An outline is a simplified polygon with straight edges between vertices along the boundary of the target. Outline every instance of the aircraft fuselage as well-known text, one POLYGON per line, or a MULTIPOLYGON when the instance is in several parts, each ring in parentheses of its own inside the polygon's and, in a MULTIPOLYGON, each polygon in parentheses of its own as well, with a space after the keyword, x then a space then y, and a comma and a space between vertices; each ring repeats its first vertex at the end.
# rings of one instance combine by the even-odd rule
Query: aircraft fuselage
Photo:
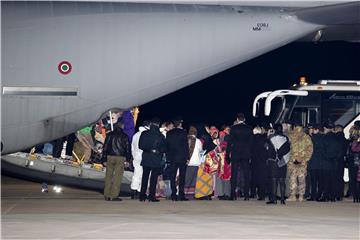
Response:
MULTIPOLYGON (((110 109, 126 109, 143 104, 172 92, 315 32, 325 27, 320 24, 306 22, 297 18, 291 11, 284 11, 279 7, 250 7, 185 4, 170 4, 75 2, 2 2, 2 130, 3 154, 20 150, 64 136, 98 120, 104 112, 110 109)), ((239 79, 246 86, 246 79, 239 79)))

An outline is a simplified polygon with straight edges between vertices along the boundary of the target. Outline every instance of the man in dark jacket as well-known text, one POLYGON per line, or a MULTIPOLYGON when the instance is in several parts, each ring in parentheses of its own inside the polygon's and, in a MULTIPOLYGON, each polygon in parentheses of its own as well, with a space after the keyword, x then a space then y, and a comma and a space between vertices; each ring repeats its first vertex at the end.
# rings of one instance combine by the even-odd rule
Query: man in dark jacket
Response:
POLYGON ((336 172, 336 178, 337 176, 336 183, 335 196, 337 201, 341 201, 343 199, 344 195, 344 183, 343 176, 344 178, 345 159, 348 143, 345 137, 343 130, 343 126, 339 125, 335 125, 335 131, 334 129, 335 135, 338 141, 339 147, 341 147, 341 154, 339 154, 339 159, 337 159, 336 172))
POLYGON ((322 166, 322 162, 324 157, 324 135, 320 132, 321 130, 321 126, 317 125, 315 125, 311 137, 313 144, 313 153, 311 158, 309 161, 308 166, 308 170, 310 174, 311 182, 311 197, 306 200, 310 201, 314 201, 320 198, 322 194, 324 189, 324 185, 321 181, 322 166))
POLYGON ((114 131, 110 132, 106 137, 104 145, 104 153, 107 159, 106 170, 105 184, 104 193, 105 200, 116 201, 122 201, 118 198, 120 191, 121 181, 123 176, 124 168, 124 164, 125 160, 130 161, 131 157, 131 150, 129 140, 126 134, 122 131, 123 125, 122 123, 116 123, 114 127, 114 131))
POLYGON ((243 113, 239 113, 237 117, 236 123, 231 127, 228 146, 226 154, 226 159, 231 165, 232 170, 231 183, 231 195, 230 200, 236 200, 236 193, 235 193, 237 182, 238 171, 239 165, 244 176, 244 200, 249 200, 250 163, 251 153, 253 138, 253 133, 251 127, 245 124, 245 117, 243 113))
POLYGON ((182 120, 179 116, 178 118, 174 120, 174 126, 175 128, 168 132, 166 138, 166 158, 168 162, 169 160, 170 165, 171 177, 170 182, 171 180, 171 187, 172 193, 171 197, 173 201, 178 201, 176 200, 185 201, 189 200, 185 196, 184 191, 186 171, 187 163, 190 159, 189 154, 189 149, 187 137, 187 133, 182 127, 182 120), (176 174, 179 169, 179 193, 177 198, 176 192, 177 194, 176 187, 176 174))
POLYGON ((198 124, 200 125, 196 126, 197 131, 197 135, 196 137, 202 141, 203 145, 203 150, 205 151, 205 155, 206 154, 215 149, 216 145, 214 144, 212 139, 208 131, 208 126, 207 126, 203 124, 198 124))
POLYGON ((258 200, 264 200, 265 198, 267 178, 267 162, 268 156, 267 147, 269 142, 265 133, 265 129, 258 127, 253 128, 254 138, 252 149, 252 178, 254 185, 257 190, 258 200))
POLYGON ((165 151, 166 150, 165 139, 159 128, 160 124, 160 120, 158 118, 154 118, 151 122, 150 129, 142 133, 140 137, 139 143, 139 147, 142 151, 143 149, 141 165, 143 168, 143 173, 142 177, 141 190, 139 200, 144 202, 146 199, 146 192, 148 185, 148 181, 151 172, 149 193, 148 199, 152 202, 159 202, 155 195, 158 176, 161 174, 161 170, 164 164, 163 160, 165 151))
POLYGON ((324 134, 325 132, 324 141, 324 147, 323 172, 324 196, 318 201, 335 201, 336 179, 336 169, 337 161, 342 154, 342 147, 339 143, 336 136, 334 132, 334 125, 330 123, 326 123, 324 127, 324 134))

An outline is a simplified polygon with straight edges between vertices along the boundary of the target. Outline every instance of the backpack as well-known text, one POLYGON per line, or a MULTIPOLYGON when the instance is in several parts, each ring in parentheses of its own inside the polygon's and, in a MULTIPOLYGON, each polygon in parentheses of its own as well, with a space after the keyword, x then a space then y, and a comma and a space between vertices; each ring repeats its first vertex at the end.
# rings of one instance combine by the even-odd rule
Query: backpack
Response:
POLYGON ((270 140, 275 152, 275 159, 268 159, 276 162, 279 168, 284 166, 289 162, 290 158, 290 149, 288 137, 280 135, 274 135, 270 140))
POLYGON ((43 153, 46 155, 53 155, 53 145, 50 143, 46 143, 45 145, 44 143, 43 153))

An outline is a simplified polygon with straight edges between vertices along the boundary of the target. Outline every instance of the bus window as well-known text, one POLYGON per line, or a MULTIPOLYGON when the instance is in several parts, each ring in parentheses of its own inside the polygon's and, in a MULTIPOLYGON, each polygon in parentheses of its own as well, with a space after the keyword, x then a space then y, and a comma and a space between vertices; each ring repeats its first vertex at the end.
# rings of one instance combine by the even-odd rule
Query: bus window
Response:
MULTIPOLYGON (((265 116, 264 113, 264 111, 259 111, 258 116, 262 118, 265 122, 273 123, 277 123, 281 122, 282 116, 283 115, 286 101, 285 98, 281 97, 278 97, 273 100, 271 105, 272 107, 271 111, 269 116, 265 116)), ((259 107, 259 109, 264 109, 264 101, 261 101, 259 107)))
POLYGON ((319 107, 321 104, 321 94, 318 92, 309 92, 308 96, 304 97, 299 97, 299 99, 296 104, 297 107, 311 107, 309 106, 315 107, 319 107))
POLYGON ((319 123, 319 119, 318 108, 310 108, 308 109, 307 120, 307 124, 311 124, 312 125, 317 124, 319 123))
POLYGON ((322 111, 322 117, 323 121, 331 121, 336 124, 345 125, 352 120, 357 113, 357 106, 360 102, 360 93, 334 93, 332 94, 324 94, 323 98, 322 111))
POLYGON ((298 98, 297 96, 286 96, 284 100, 285 106, 283 110, 283 111, 280 116, 279 121, 281 124, 284 121, 288 121, 292 119, 292 117, 291 119, 293 109, 296 102, 297 102, 298 98))
POLYGON ((301 122, 303 126, 307 125, 307 117, 308 109, 306 108, 294 108, 291 115, 290 121, 293 122, 301 122))

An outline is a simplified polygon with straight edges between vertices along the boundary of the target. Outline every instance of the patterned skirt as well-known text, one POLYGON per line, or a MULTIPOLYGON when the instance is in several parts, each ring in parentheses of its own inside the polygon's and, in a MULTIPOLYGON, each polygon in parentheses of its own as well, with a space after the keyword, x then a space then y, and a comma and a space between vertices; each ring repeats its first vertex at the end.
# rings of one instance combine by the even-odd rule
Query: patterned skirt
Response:
POLYGON ((195 190, 195 198, 200 198, 212 195, 213 191, 213 175, 210 174, 205 171, 204 170, 204 164, 201 164, 198 170, 197 175, 195 190))

